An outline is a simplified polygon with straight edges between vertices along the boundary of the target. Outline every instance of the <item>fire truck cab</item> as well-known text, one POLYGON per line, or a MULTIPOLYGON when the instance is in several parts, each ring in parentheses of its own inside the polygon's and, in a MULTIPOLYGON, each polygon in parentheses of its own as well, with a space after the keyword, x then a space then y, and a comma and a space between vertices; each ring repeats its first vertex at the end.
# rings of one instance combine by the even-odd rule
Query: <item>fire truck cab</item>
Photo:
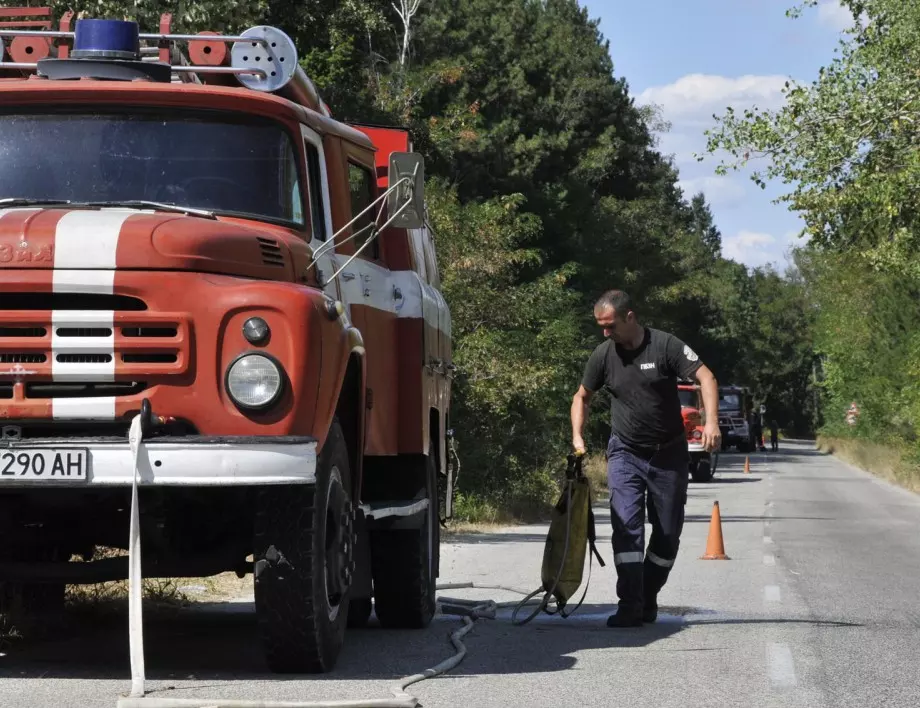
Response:
POLYGON ((737 448, 739 452, 751 452, 754 448, 748 418, 748 413, 751 407, 750 392, 746 387, 731 385, 719 386, 719 424, 722 435, 722 445, 723 451, 733 446, 737 448))
POLYGON ((687 438, 688 448, 690 456, 690 473, 694 482, 709 482, 713 477, 717 468, 718 452, 713 454, 705 450, 702 442, 705 413, 700 385, 685 380, 678 383, 678 393, 681 404, 681 413, 687 438))
POLYGON ((254 27, 237 36, 169 34, 170 15, 163 15, 158 32, 144 35, 134 22, 82 19, 66 14, 57 29, 0 29, 0 536, 0 598, 6 611, 46 613, 62 604, 65 585, 132 578, 125 550, 138 553, 141 577, 201 577, 229 571, 252 574, 259 631, 267 664, 275 672, 325 672, 335 667, 348 626, 364 625, 373 611, 383 627, 425 627, 434 616, 441 519, 450 515, 451 486, 445 452, 452 376, 451 317, 440 288, 433 238, 424 203, 424 167, 407 130, 346 124, 336 119, 301 68, 293 41, 275 27, 254 27))

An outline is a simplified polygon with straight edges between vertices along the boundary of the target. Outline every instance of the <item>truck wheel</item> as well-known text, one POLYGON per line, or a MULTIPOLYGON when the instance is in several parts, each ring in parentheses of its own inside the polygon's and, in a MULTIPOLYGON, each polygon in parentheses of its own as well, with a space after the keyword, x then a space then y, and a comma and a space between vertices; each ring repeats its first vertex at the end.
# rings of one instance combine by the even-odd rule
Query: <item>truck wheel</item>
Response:
POLYGON ((380 530, 374 532, 372 542, 372 556, 375 612, 381 625, 387 628, 424 628, 432 621, 436 607, 436 589, 437 561, 440 537, 436 459, 434 452, 426 457, 426 472, 425 497, 429 502, 421 529, 380 530))
POLYGON ((694 482, 709 482, 712 478, 712 470, 710 460, 701 459, 692 466, 692 478, 694 482))
POLYGON ((349 610, 353 563, 354 532, 349 463, 345 440, 339 422, 334 420, 317 463, 315 486, 291 485, 265 488, 259 492, 254 528, 254 588, 257 619, 269 670, 278 673, 318 673, 330 671, 334 667, 343 645, 349 610))
POLYGON ((10 624, 23 635, 35 640, 46 639, 54 629, 59 629, 62 622, 65 605, 65 585, 60 583, 45 584, 41 583, 0 583, 0 613, 5 614, 10 624))
MULTIPOLYGON (((59 629, 64 617, 66 595, 64 583, 42 583, 0 582, 0 614, 6 615, 8 622, 24 636, 38 640, 43 639, 50 635, 55 629, 59 629)), ((52 547, 27 545, 22 547, 5 550, 0 555, 3 560, 20 561, 54 562, 64 560, 62 552, 52 547)))

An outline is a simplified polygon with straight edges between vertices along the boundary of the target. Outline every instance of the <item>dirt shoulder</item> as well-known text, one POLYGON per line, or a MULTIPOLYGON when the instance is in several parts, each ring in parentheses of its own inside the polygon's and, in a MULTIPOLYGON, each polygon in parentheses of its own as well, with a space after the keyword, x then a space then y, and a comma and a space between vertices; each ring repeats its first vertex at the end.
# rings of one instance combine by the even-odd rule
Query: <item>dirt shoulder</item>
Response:
POLYGON ((832 455, 869 473, 889 481, 916 493, 920 493, 920 465, 908 459, 905 452, 894 447, 859 439, 850 439, 819 436, 815 446, 821 451, 832 455))

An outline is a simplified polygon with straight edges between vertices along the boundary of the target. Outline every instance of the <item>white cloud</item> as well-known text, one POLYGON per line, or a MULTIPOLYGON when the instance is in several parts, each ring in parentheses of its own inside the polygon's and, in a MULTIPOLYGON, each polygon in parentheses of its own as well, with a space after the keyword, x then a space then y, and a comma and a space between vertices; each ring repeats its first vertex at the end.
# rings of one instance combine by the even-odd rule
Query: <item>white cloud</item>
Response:
POLYGON ((688 74, 669 84, 647 88, 637 96, 636 101, 638 105, 655 104, 660 107, 662 117, 672 125, 669 131, 658 135, 658 146, 663 154, 674 156, 678 166, 688 166, 696 163, 693 153, 704 153, 706 148, 706 138, 703 131, 716 126, 712 115, 723 115, 728 105, 740 113, 749 108, 776 109, 783 105, 784 99, 782 92, 789 77, 778 75, 747 75, 732 77, 708 74, 688 74))
POLYGON ((654 103, 660 105, 665 119, 675 124, 703 120, 710 122, 713 113, 722 114, 728 105, 740 110, 754 106, 761 108, 778 108, 783 102, 782 90, 789 77, 780 75, 747 75, 736 77, 702 74, 689 74, 668 85, 651 87, 643 91, 637 98, 637 103, 642 104, 654 103))
POLYGON ((818 6, 818 18, 820 23, 828 27, 837 31, 841 31, 847 29, 853 25, 853 15, 850 10, 844 7, 836 0, 822 0, 818 6))
POLYGON ((736 235, 722 239, 722 253, 725 258, 736 261, 750 267, 756 267, 772 264, 781 271, 789 261, 788 256, 792 247, 804 245, 805 241, 798 239, 798 231, 790 231, 779 237, 766 233, 747 230, 741 230, 736 235))
POLYGON ((728 177, 710 175, 678 181, 678 185, 683 191, 686 199, 690 199, 701 191, 705 194, 707 202, 714 207, 730 207, 741 203, 745 195, 745 189, 739 182, 728 177))

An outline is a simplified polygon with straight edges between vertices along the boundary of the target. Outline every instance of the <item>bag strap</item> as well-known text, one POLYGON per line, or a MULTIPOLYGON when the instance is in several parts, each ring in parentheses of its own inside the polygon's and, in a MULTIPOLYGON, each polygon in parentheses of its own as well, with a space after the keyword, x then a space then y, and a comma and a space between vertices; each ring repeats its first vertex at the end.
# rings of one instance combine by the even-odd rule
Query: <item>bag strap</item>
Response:
MULTIPOLYGON (((592 507, 589 501, 589 510, 588 508, 589 519, 587 531, 587 536, 591 554, 596 557, 601 567, 605 567, 605 563, 598 550, 596 544, 596 537, 595 518, 592 507)), ((589 495, 590 493, 590 483, 589 485, 589 495)))

